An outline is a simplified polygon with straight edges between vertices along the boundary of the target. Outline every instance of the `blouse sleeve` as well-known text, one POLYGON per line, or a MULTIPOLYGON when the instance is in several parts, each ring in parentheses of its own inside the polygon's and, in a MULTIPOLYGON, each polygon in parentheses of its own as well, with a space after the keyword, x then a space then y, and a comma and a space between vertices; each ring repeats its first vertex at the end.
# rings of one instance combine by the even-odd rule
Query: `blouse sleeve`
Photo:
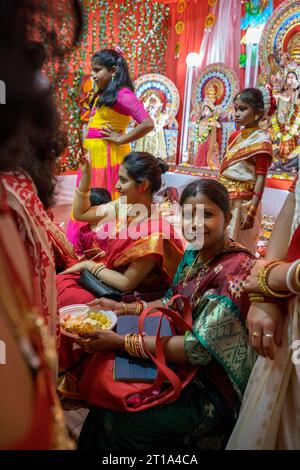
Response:
POLYGON ((268 171, 268 169, 271 163, 271 159, 269 154, 261 154, 255 159, 255 163, 256 167, 255 173, 258 174, 266 175, 268 171))
POLYGON ((235 138, 240 134, 240 131, 235 131, 231 133, 228 139, 228 145, 232 143, 235 138))
POLYGON ((147 112, 142 103, 130 89, 126 88, 122 88, 118 93, 117 100, 113 107, 116 111, 122 114, 129 115, 139 124, 146 119, 150 117, 149 113, 147 112))

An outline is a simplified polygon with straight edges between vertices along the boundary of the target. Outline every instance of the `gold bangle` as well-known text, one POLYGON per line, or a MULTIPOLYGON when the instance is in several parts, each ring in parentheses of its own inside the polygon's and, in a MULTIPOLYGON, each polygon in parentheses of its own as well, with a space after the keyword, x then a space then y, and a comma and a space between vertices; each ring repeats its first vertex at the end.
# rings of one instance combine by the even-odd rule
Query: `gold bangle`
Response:
POLYGON ((97 277, 100 272, 107 267, 104 265, 102 265, 96 269, 94 273, 94 276, 97 277))
POLYGON ((126 305, 123 301, 121 302, 123 310, 123 315, 127 315, 128 313, 126 305))
POLYGON ((96 272, 100 267, 105 266, 104 263, 95 263, 95 265, 91 270, 91 272, 94 276, 96 272))
POLYGON ((90 189, 86 191, 82 191, 78 189, 80 188, 76 188, 76 191, 80 196, 85 197, 89 197, 91 192, 91 190, 90 189))
POLYGON ((258 293, 249 293, 248 295, 250 302, 258 302, 262 303, 266 302, 266 300, 264 296, 258 293))
POLYGON ((271 260, 259 269, 257 276, 257 280, 258 286, 262 294, 263 294, 267 297, 283 298, 287 298, 293 295, 293 294, 289 292, 287 293, 276 292, 271 289, 268 285, 267 280, 268 275, 273 267, 283 263, 283 261, 279 260, 271 260))
POLYGON ((300 263, 299 263, 296 268, 295 274, 294 276, 295 282, 297 286, 297 290, 298 288, 300 291, 300 263))
POLYGON ((251 205, 248 210, 247 212, 250 216, 251 215, 255 216, 257 212, 257 208, 255 206, 251 205))
POLYGON ((140 315, 143 310, 143 306, 142 304, 139 300, 137 301, 136 302, 136 306, 135 315, 140 315))

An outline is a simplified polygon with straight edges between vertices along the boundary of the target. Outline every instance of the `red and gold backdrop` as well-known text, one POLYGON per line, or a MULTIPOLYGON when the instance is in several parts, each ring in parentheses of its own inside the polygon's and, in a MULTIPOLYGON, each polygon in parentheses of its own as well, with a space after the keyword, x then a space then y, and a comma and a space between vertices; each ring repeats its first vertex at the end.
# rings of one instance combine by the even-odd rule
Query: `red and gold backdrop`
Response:
MULTIPOLYGON (((182 105, 184 94, 186 67, 186 57, 189 52, 199 52, 206 25, 206 21, 212 6, 217 0, 95 0, 81 0, 84 17, 84 27, 81 45, 71 53, 63 68, 63 74, 58 82, 56 92, 57 100, 62 112, 63 118, 69 137, 69 144, 68 165, 72 167, 78 151, 77 133, 73 131, 79 127, 79 108, 77 102, 80 84, 83 77, 90 72, 90 63, 92 54, 99 49, 117 45, 123 49, 129 64, 133 79, 147 73, 163 73, 174 82, 179 91, 182 105)), ((60 28, 65 37, 69 34, 69 25, 73 23, 67 10, 60 28)), ((284 0, 273 0, 274 10, 284 0)), ((48 70, 50 77, 55 71, 48 70)), ((181 122, 181 109, 178 117, 181 122)))

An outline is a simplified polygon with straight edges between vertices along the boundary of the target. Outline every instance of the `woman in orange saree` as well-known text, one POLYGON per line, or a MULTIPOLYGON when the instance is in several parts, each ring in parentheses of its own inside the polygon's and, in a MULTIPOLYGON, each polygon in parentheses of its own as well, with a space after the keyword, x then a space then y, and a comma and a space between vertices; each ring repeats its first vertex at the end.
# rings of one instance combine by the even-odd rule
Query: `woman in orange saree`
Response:
MULTIPOLYGON (((157 191, 161 184, 161 174, 166 168, 166 164, 146 152, 131 152, 125 159, 119 170, 119 181, 117 185, 122 196, 121 198, 104 206, 90 207, 87 191, 88 187, 85 177, 90 173, 89 163, 85 162, 82 166, 83 176, 73 205, 74 213, 81 221, 95 220, 103 220, 99 211, 103 214, 111 212, 116 222, 108 238, 106 255, 102 263, 96 263, 92 261, 84 261, 75 265, 57 276, 58 302, 60 307, 77 303, 87 303, 94 299, 93 295, 81 287, 77 283, 79 272, 87 269, 105 283, 124 292, 133 291, 148 292, 167 290, 170 286, 183 253, 181 239, 174 231, 173 227, 157 212, 152 204, 152 193, 157 191)), ((60 350, 60 364, 65 370, 73 365, 78 355, 78 350, 73 351, 73 341, 63 335, 60 350)), ((72 385, 70 390, 69 384, 64 383, 59 389, 67 396, 76 396, 76 386, 72 385)))

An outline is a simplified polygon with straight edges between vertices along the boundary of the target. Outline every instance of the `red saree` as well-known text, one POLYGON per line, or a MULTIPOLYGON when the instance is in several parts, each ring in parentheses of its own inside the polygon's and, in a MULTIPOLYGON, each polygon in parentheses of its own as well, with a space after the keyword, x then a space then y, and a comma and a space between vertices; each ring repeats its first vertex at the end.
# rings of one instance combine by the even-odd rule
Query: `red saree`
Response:
POLYGON ((7 195, 7 204, 10 207, 29 258, 34 285, 40 310, 50 328, 51 333, 59 338, 59 323, 57 317, 57 305, 55 281, 55 262, 48 231, 48 224, 49 218, 42 204, 37 195, 37 192, 31 177, 20 169, 14 172, 1 173, 0 178, 7 195))
MULTIPOLYGON (((132 262, 141 258, 148 257, 156 259, 156 264, 152 271, 146 276, 136 288, 140 292, 151 292, 166 289, 170 286, 183 253, 181 241, 175 233, 173 227, 160 215, 157 219, 146 219, 133 227, 139 232, 139 237, 136 241, 129 237, 128 231, 120 230, 117 235, 117 239, 108 239, 107 254, 103 261, 108 268, 112 269, 123 273, 132 262)), ((85 303, 94 299, 93 295, 80 287, 77 283, 78 275, 67 274, 57 276, 58 299, 59 307, 79 303, 85 303)), ((71 367, 82 354, 81 350, 73 350, 73 340, 62 335, 60 349, 60 365, 64 369, 71 367)), ((59 387, 59 391, 70 398, 80 398, 77 389, 77 381, 83 372, 78 367, 75 372, 64 377, 59 387)))
MULTIPOLYGON (((123 274, 131 263, 141 258, 150 257, 156 260, 156 264, 152 271, 146 276, 136 288, 140 292, 149 292, 160 291, 169 287, 181 258, 183 253, 181 241, 174 231, 174 228, 162 217, 160 216, 154 219, 150 218, 135 225, 128 225, 128 229, 121 230, 116 234, 116 238, 107 240, 107 246, 106 255, 102 261, 108 268, 119 272, 123 274), (139 237, 134 240, 130 235, 132 229, 139 237)), ((93 295, 79 286, 77 282, 79 275, 69 274, 59 274, 57 278, 58 302, 59 308, 76 303, 86 303, 94 299, 93 295)))

